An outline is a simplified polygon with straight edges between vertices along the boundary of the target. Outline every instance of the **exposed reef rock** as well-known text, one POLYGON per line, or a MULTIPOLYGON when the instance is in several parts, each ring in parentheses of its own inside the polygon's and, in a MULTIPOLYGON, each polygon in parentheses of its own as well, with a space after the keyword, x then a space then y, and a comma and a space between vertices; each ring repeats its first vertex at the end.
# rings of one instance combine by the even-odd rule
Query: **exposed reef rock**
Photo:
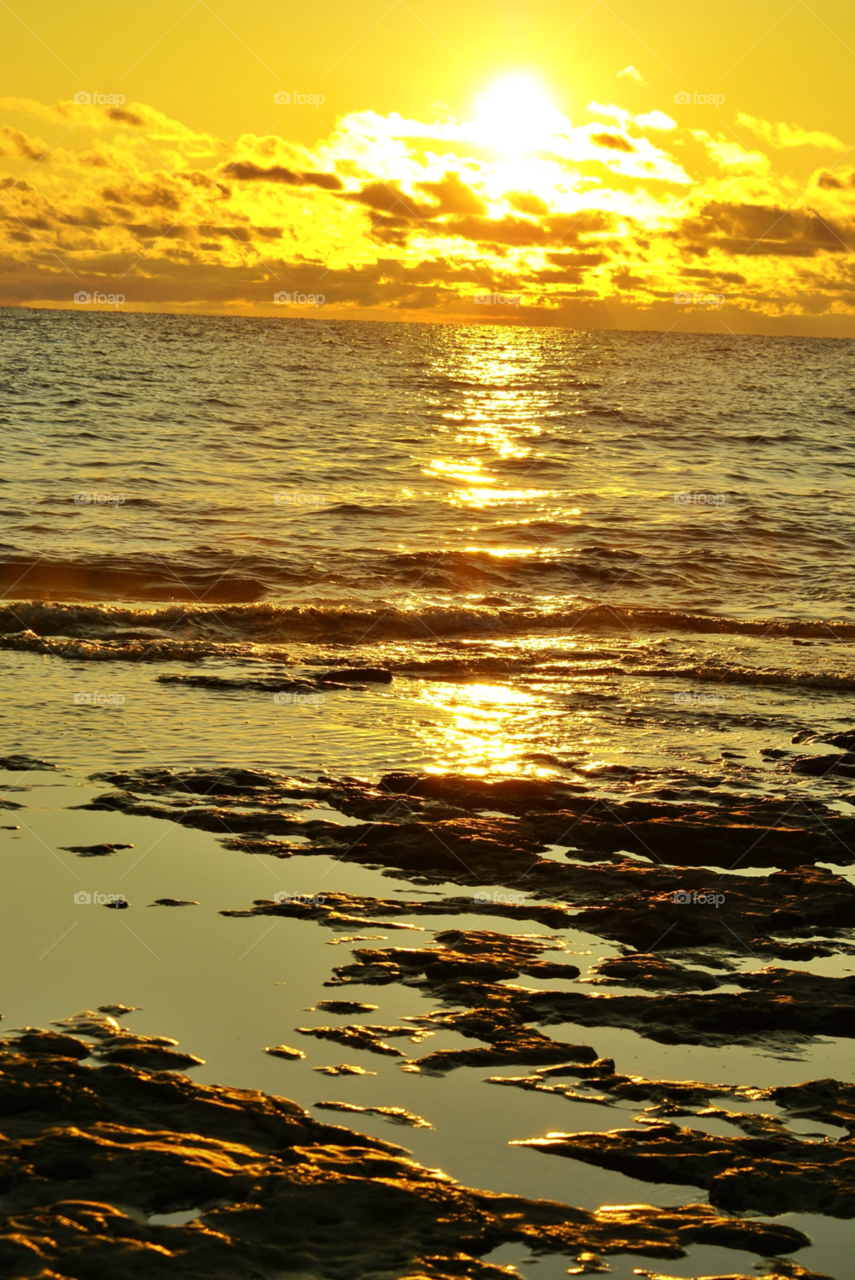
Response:
POLYGON ((726 1217, 707 1204, 665 1209, 639 1205, 589 1212, 553 1202, 472 1190, 412 1161, 400 1147, 316 1121, 295 1103, 253 1091, 195 1085, 186 1078, 111 1065, 95 1070, 65 1057, 23 1056, 8 1044, 0 1048, 0 1270, 10 1277, 66 1277, 70 1280, 158 1280, 277 1280, 285 1271, 315 1275, 324 1280, 362 1280, 367 1274, 484 1280, 497 1271, 480 1260, 503 1243, 519 1243, 540 1253, 607 1255, 622 1252, 659 1258, 680 1258, 692 1243, 744 1249, 766 1257, 789 1253, 810 1242, 801 1232, 780 1224, 726 1217), (195 1209, 199 1217, 183 1225, 155 1225, 146 1218, 195 1209))
POLYGON ((306 1058, 305 1052, 280 1043, 280 1045, 265 1047, 264 1052, 270 1055, 286 1060, 301 1060, 306 1058))
POLYGON ((423 1037, 428 1032, 422 1032, 422 1037, 418 1036, 416 1028, 374 1025, 355 1025, 333 1027, 295 1028, 300 1034, 331 1040, 351 1048, 356 1048, 387 1056, 404 1057, 402 1051, 385 1043, 385 1037, 407 1036, 415 1040, 423 1037))
POLYGON ((353 1113, 378 1115, 395 1123, 406 1125, 414 1128, 433 1129, 433 1125, 419 1116, 412 1113, 401 1107, 377 1106, 365 1106, 347 1102, 326 1101, 313 1104, 318 1109, 335 1110, 353 1113))
POLYGON ((851 1141, 803 1141, 789 1133, 780 1120, 752 1113, 724 1112, 718 1109, 708 1112, 749 1130, 749 1136, 730 1138, 651 1119, 642 1131, 622 1129, 606 1133, 550 1134, 547 1138, 524 1140, 515 1144, 597 1165, 646 1181, 696 1185, 708 1190, 711 1204, 728 1212, 782 1214, 792 1212, 826 1214, 843 1218, 855 1217, 855 1155, 851 1141))
POLYGON ((634 798, 603 799, 591 794, 592 774, 579 784, 521 777, 490 782, 462 775, 387 774, 376 786, 357 779, 318 778, 316 782, 251 770, 191 770, 180 773, 152 768, 93 775, 122 790, 100 796, 83 807, 159 817, 228 836, 244 835, 258 838, 299 833, 325 852, 343 845, 371 861, 441 879, 452 873, 460 881, 501 880, 512 872, 517 879, 541 861, 537 855, 554 845, 574 846, 584 857, 602 857, 626 851, 656 862, 692 867, 800 867, 822 861, 855 862, 855 820, 820 801, 802 796, 752 800, 722 794, 715 805, 634 798), (363 822, 366 826, 349 826, 274 812, 285 801, 321 802, 363 822), (216 797, 217 807, 184 804, 181 815, 175 813, 175 804, 191 795, 216 797), (245 812, 248 796, 263 807, 256 812, 245 812), (142 796, 156 796, 167 804, 153 804, 142 796))
POLYGON ((109 856, 118 851, 135 847, 131 844, 111 843, 102 843, 85 846, 65 846, 59 847, 66 851, 73 852, 79 856, 84 857, 92 857, 109 856))

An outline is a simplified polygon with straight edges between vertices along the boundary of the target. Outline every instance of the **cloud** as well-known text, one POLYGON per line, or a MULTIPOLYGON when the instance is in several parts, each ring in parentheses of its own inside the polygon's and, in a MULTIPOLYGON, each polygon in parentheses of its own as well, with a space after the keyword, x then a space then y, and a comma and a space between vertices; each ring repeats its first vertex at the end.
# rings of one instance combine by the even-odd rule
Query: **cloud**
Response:
POLYGON ((31 139, 19 130, 8 126, 3 126, 0 130, 0 156, 12 156, 37 161, 43 159, 47 152, 46 144, 39 139, 31 139))
POLYGON ((632 113, 625 109, 612 104, 605 105, 599 104, 592 100, 588 105, 586 109, 589 114, 598 116, 616 121, 621 127, 625 127, 628 122, 632 117, 632 113))
POLYGON ((657 110, 634 117, 634 123, 640 128, 645 129, 658 130, 663 132, 675 130, 678 124, 672 118, 657 110))
POLYGON ((737 114, 737 124, 744 126, 775 148, 781 149, 807 146, 819 149, 827 149, 845 151, 847 146, 833 135, 818 131, 809 131, 797 126, 789 125, 783 122, 773 123, 742 113, 737 114))
POLYGON ((329 173, 298 173, 282 166, 262 167, 250 162, 234 162, 222 168, 222 176, 244 181, 262 181, 297 186, 314 186, 329 190, 341 190, 344 185, 337 175, 329 173))
POLYGON ((610 150, 621 151, 627 153, 635 152, 635 148, 629 140, 622 136, 603 132, 590 135, 592 142, 596 145, 610 150))
POLYGON ((634 66, 629 65, 617 73, 617 78, 628 78, 633 80, 637 83, 643 85, 646 83, 641 74, 634 66))
MULTIPOLYGON (((855 169, 818 170, 804 185, 812 204, 784 201, 767 156, 726 135, 682 128, 661 111, 635 116, 619 105, 589 104, 594 121, 576 125, 555 111, 528 151, 485 143, 475 123, 445 118, 431 123, 371 112, 350 113, 313 147, 273 135, 245 135, 227 144, 137 102, 103 111, 72 103, 43 107, 15 99, 14 113, 62 124, 53 149, 9 123, 0 129, 0 301, 70 306, 74 291, 92 286, 105 291, 121 277, 129 307, 277 313, 272 300, 277 290, 316 291, 322 278, 327 313, 484 319, 473 290, 489 288, 526 299, 517 316, 531 323, 605 322, 616 299, 636 316, 639 327, 671 324, 663 310, 681 289, 718 291, 756 319, 826 313, 855 316, 855 275, 847 245, 855 245, 855 169)), ((812 136, 794 126, 767 125, 774 138, 812 136)))

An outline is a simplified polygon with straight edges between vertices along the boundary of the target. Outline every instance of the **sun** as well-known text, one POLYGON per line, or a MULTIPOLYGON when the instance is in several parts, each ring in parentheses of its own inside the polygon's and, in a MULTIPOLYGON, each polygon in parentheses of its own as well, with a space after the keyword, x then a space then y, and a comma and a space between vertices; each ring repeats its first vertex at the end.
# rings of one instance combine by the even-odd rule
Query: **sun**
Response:
POLYGON ((529 73, 510 73, 499 80, 486 91, 478 96, 475 103, 475 123, 478 136, 482 142, 508 155, 520 155, 543 148, 559 132, 564 132, 568 125, 567 120, 550 101, 541 82, 529 73))

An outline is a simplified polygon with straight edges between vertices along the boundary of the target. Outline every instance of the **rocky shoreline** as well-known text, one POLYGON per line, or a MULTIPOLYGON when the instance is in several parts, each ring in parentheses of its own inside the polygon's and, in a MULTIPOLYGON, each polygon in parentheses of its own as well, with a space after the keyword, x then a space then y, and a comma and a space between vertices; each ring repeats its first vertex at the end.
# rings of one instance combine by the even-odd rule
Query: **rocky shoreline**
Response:
MULTIPOLYGON (((17 1280, 97 1280, 102 1276, 266 1279, 288 1273, 334 1280, 486 1280, 515 1272, 489 1263, 490 1252, 509 1242, 572 1260, 571 1275, 602 1271, 610 1254, 679 1259, 694 1245, 712 1245, 756 1253, 776 1279, 826 1280, 787 1257, 810 1243, 806 1233, 772 1220, 785 1212, 855 1218, 855 1085, 830 1079, 770 1088, 631 1075, 595 1047, 599 1032, 616 1028, 662 1044, 793 1050, 828 1038, 855 1038, 855 978, 805 967, 855 954, 855 887, 842 871, 855 862, 855 819, 806 796, 609 799, 576 782, 391 773, 375 783, 357 778, 294 778, 261 771, 150 768, 98 775, 114 788, 79 807, 95 812, 152 818, 214 834, 234 853, 345 859, 410 882, 414 889, 386 898, 335 891, 281 895, 223 908, 230 921, 266 916, 322 928, 354 946, 349 961, 331 967, 328 988, 398 987, 431 1005, 388 1022, 368 1021, 376 1007, 365 990, 316 1001, 294 1033, 406 1071, 440 1078, 467 1067, 484 1071, 484 1082, 606 1108, 640 1104, 634 1127, 522 1137, 514 1145, 624 1174, 641 1182, 699 1189, 710 1201, 665 1208, 642 1204, 593 1210, 467 1187, 388 1142, 316 1120, 294 1102, 256 1091, 193 1083, 182 1074, 203 1062, 167 1037, 133 1035, 122 1023, 129 1006, 103 1006, 46 1028, 25 1027, 0 1043, 0 1269, 17 1280), (570 929, 619 951, 582 969, 568 959, 562 934, 570 929), (424 1052, 421 1043, 438 1031, 458 1033, 463 1043, 424 1052), (365 945, 379 927, 417 945, 365 945), (589 1029, 591 1045, 561 1033, 589 1029), (808 1134, 790 1127, 797 1119, 817 1126, 808 1134)), ((402 1107, 327 1099, 317 1107, 428 1130, 431 1122, 402 1107)), ((130 846, 113 841, 69 848, 79 856, 117 857, 130 846)), ((314 1068, 331 1077, 375 1073, 348 1061, 314 1068)), ((307 1055, 292 1043, 267 1046, 272 1056, 298 1062, 307 1055)))
MULTIPOLYGON (((295 1103, 255 1091, 196 1085, 186 1077, 111 1063, 96 1069, 81 1062, 91 1046, 81 1038, 60 1035, 50 1044, 27 1035, 0 1044, 0 1266, 7 1277, 83 1280, 120 1275, 136 1280, 173 1275, 195 1280, 273 1280, 285 1272, 349 1280, 377 1277, 490 1280, 509 1273, 481 1259, 503 1243, 522 1242, 536 1253, 568 1256, 628 1253, 676 1260, 695 1242, 746 1250, 771 1259, 809 1244, 806 1235, 787 1226, 733 1217, 703 1203, 668 1210, 639 1205, 593 1213, 550 1201, 480 1192, 410 1160, 404 1148, 317 1121, 295 1103), (166 1226, 150 1219, 183 1211, 196 1212, 192 1221, 166 1226)), ((808 1278, 813 1274, 780 1258, 770 1276, 808 1278)))

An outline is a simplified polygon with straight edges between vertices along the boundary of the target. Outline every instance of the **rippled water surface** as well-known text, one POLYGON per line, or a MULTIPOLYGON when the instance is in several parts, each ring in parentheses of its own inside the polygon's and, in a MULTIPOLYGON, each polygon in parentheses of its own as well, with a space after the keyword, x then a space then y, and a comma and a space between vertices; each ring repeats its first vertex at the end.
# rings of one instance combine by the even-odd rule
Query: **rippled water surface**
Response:
POLYGON ((1 570, 6 594, 26 597, 320 603, 556 608, 608 598, 611 604, 755 616, 851 618, 855 369, 850 342, 823 340, 130 315, 102 316, 11 310, 0 318, 5 462, 1 570))

